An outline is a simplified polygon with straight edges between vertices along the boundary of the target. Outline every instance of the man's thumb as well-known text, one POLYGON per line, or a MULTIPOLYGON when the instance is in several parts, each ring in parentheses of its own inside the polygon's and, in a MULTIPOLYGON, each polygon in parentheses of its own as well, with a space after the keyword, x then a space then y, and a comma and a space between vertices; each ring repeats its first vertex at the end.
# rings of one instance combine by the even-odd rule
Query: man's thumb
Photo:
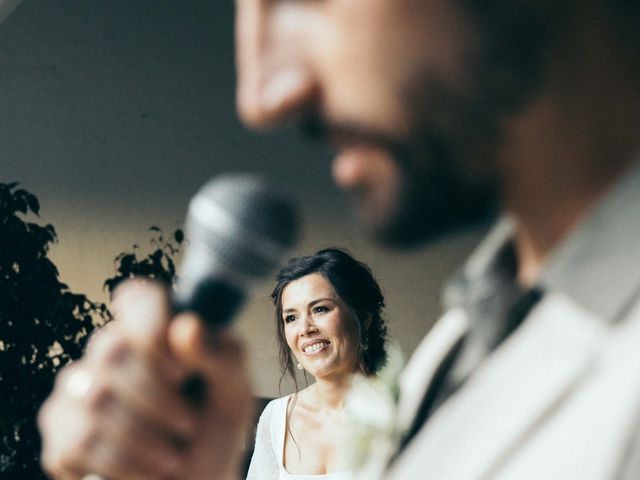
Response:
POLYGON ((223 413, 232 418, 250 411, 251 403, 250 384, 247 374, 243 350, 239 341, 234 339, 228 331, 210 332, 199 317, 191 313, 184 313, 177 316, 172 322, 169 328, 169 343, 175 357, 183 366, 194 375, 185 387, 185 393, 197 400, 207 398, 214 401, 219 413, 223 413))
POLYGON ((217 375, 230 368, 244 366, 243 357, 239 343, 231 338, 230 333, 220 330, 213 332, 208 330, 201 318, 194 314, 188 312, 177 315, 169 327, 169 341, 170 347, 178 359, 188 368, 205 375, 217 375))

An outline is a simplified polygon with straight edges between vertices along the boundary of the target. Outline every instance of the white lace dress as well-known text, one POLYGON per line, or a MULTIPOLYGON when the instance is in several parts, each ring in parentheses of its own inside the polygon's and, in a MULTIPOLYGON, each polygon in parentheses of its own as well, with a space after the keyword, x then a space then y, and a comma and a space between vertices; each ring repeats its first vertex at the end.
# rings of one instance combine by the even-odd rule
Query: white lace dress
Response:
POLYGON ((288 473, 284 467, 283 457, 286 432, 286 411, 290 395, 269 402, 260 417, 257 428, 255 447, 248 473, 247 480, 352 480, 351 472, 344 472, 321 475, 298 475, 288 473))

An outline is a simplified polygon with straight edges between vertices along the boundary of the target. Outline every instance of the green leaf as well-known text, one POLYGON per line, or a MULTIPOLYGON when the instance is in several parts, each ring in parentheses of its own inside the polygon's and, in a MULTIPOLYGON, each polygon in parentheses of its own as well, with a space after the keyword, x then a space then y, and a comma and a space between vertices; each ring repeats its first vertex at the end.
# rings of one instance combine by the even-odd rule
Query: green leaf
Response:
POLYGON ((25 197, 27 202, 30 209, 34 214, 39 215, 40 207, 39 201, 38 200, 36 196, 32 194, 27 194, 25 197))

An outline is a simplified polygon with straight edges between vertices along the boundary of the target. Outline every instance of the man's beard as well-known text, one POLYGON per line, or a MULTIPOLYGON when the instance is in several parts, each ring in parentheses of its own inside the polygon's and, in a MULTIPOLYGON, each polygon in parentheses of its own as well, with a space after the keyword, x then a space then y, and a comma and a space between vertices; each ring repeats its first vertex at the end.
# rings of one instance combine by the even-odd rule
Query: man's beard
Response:
POLYGON ((412 105, 414 132, 410 138, 396 144, 406 148, 396 148, 395 155, 403 173, 404 187, 402 195, 397 198, 395 215, 373 232, 376 238, 385 244, 398 247, 414 246, 459 229, 483 223, 495 216, 503 199, 501 195, 509 179, 502 165, 510 160, 499 157, 506 135, 505 127, 509 119, 529 105, 544 87, 544 57, 552 42, 553 34, 546 18, 532 12, 506 7, 502 12, 493 11, 485 17, 486 12, 468 11, 477 23, 480 41, 475 50, 468 53, 467 85, 457 90, 444 82, 427 76, 413 81, 403 94, 406 105, 412 105))
POLYGON ((378 243, 395 248, 410 248, 438 238, 450 232, 482 223, 493 217, 498 196, 497 172, 494 166, 501 135, 497 119, 480 114, 469 99, 453 93, 449 88, 430 79, 412 83, 428 92, 429 96, 407 90, 405 97, 411 101, 413 131, 405 137, 397 139, 353 125, 335 125, 317 118, 310 119, 304 126, 304 132, 309 136, 324 139, 335 137, 349 138, 371 145, 383 151, 396 166, 397 178, 387 178, 387 183, 394 182, 393 194, 387 197, 384 207, 371 200, 376 195, 366 191, 349 192, 360 221, 378 243))
POLYGON ((540 90, 543 82, 543 56, 549 40, 543 19, 532 17, 523 12, 522 20, 506 26, 484 24, 482 30, 492 33, 482 37, 476 51, 468 53, 466 85, 457 88, 428 74, 412 79, 398 96, 411 116, 412 131, 403 138, 393 138, 352 125, 334 125, 316 118, 306 125, 306 132, 318 137, 351 136, 385 150, 398 166, 399 176, 392 201, 376 215, 368 209, 367 195, 356 191, 352 196, 357 210, 368 213, 361 215, 367 229, 378 242, 391 247, 410 248, 438 238, 445 234, 485 222, 492 218, 499 208, 501 191, 508 180, 499 166, 500 149, 504 142, 506 121, 531 101, 540 90))
POLYGON ((391 214, 387 215, 386 221, 373 226, 370 230, 376 240, 385 245, 398 248, 411 248, 439 238, 451 232, 487 222, 496 213, 499 194, 499 176, 495 161, 502 138, 499 119, 482 115, 457 95, 452 94, 447 88, 430 80, 427 90, 433 93, 418 103, 419 95, 412 95, 416 113, 412 123, 417 127, 410 137, 394 145, 389 151, 400 169, 398 194, 391 214))
MULTIPOLYGON (((310 119, 304 126, 306 136, 323 139, 344 138, 371 146, 374 150, 384 152, 382 156, 393 163, 392 174, 383 180, 384 187, 379 184, 362 186, 348 193, 360 222, 378 243, 395 248, 410 248, 439 237, 451 231, 473 225, 491 218, 495 209, 497 193, 493 171, 487 167, 492 163, 485 160, 495 152, 498 137, 496 129, 478 125, 455 125, 456 131, 445 131, 429 122, 431 115, 413 123, 419 127, 405 138, 395 139, 355 126, 330 124, 317 118, 310 119), (478 161, 463 161, 471 158, 478 161)), ((428 111, 438 107, 432 102, 428 111)), ((439 100, 444 99, 445 95, 438 95, 439 100)), ((424 110, 416 109, 417 115, 424 110)))

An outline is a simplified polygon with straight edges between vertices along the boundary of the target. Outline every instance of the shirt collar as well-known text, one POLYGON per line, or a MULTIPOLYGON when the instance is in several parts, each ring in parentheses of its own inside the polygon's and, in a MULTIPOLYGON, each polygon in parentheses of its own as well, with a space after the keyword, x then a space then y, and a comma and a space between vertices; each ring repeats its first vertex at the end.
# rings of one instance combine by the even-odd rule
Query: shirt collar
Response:
POLYGON ((481 243, 473 252, 463 266, 445 285, 442 296, 444 305, 448 309, 470 302, 470 297, 490 296, 499 288, 504 285, 504 275, 500 275, 505 269, 504 264, 508 251, 512 249, 513 223, 508 217, 500 219, 481 243))
POLYGON ((631 171, 615 184, 605 197, 595 207, 592 212, 549 257, 541 272, 539 283, 543 288, 561 291, 588 310, 607 321, 612 322, 621 318, 637 297, 640 286, 640 163, 633 167, 631 171))
MULTIPOLYGON (((607 321, 613 322, 621 317, 631 306, 640 291, 640 163, 620 180, 596 206, 588 217, 553 251, 543 266, 535 287, 542 292, 554 290, 562 292, 588 310, 607 321)), ((513 245, 513 222, 506 217, 499 220, 492 230, 471 255, 461 270, 444 286, 443 299, 446 309, 461 304, 472 292, 475 296, 479 290, 484 295, 495 293, 497 288, 504 288, 504 275, 498 283, 498 272, 504 271, 505 255, 513 245)))

